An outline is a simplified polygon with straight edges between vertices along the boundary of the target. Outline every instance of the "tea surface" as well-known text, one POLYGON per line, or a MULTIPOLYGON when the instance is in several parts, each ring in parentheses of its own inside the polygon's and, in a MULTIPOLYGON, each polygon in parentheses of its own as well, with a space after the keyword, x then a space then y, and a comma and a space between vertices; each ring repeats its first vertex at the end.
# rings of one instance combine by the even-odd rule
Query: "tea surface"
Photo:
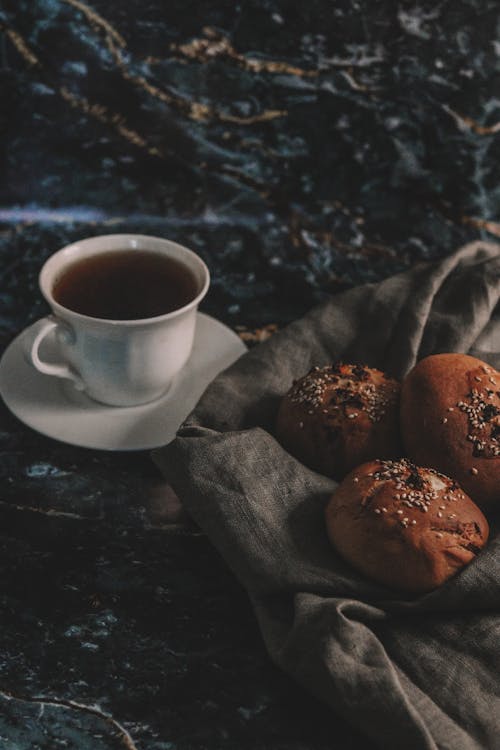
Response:
POLYGON ((136 320, 160 316, 183 307, 196 297, 199 290, 195 275, 182 263, 172 258, 149 251, 124 250, 103 253, 93 257, 76 261, 67 268, 55 282, 52 290, 55 300, 66 308, 91 317, 116 320, 136 320))

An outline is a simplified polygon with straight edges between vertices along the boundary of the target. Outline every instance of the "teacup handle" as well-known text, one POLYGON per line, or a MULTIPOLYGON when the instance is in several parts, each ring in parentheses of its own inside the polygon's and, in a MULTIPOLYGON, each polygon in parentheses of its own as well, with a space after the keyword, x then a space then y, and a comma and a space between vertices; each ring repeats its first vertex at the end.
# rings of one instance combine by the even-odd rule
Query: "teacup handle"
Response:
POLYGON ((43 361, 39 355, 39 350, 43 340, 51 333, 59 328, 59 335, 65 338, 70 343, 74 341, 74 334, 71 328, 53 316, 49 316, 41 320, 40 328, 32 343, 30 354, 32 363, 37 370, 44 374, 69 379, 73 382, 75 388, 81 391, 85 390, 85 384, 81 378, 71 367, 64 363, 56 364, 43 361))

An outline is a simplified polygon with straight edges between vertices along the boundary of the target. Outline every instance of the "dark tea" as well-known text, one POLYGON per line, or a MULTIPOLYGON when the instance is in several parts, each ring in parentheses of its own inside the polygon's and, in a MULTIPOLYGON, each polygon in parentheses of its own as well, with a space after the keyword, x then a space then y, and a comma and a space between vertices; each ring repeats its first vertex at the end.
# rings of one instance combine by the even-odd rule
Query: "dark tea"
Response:
POLYGON ((160 316, 183 307, 194 299, 200 290, 194 275, 183 263, 171 257, 146 250, 125 250, 103 252, 95 256, 76 261, 65 270, 55 281, 52 291, 54 299, 63 306, 78 313, 95 318, 118 320, 136 320, 160 316))

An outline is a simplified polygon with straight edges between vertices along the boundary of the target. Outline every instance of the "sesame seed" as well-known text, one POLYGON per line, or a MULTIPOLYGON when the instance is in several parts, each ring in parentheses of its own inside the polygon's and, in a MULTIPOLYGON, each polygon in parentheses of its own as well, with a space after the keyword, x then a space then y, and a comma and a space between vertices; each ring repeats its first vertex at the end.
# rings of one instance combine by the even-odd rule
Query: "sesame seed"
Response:
POLYGON ((443 534, 441 533, 437 533, 436 535, 438 538, 442 538, 443 536, 443 534))
POLYGON ((453 412, 454 411, 454 407, 449 406, 447 410, 450 412, 453 412))
POLYGON ((438 511, 437 514, 437 516, 441 518, 443 515, 441 511, 438 511))
POLYGON ((302 428, 304 427, 304 423, 303 422, 299 422, 299 428, 303 429, 302 428))
POLYGON ((382 507, 382 513, 387 513, 387 509, 386 507, 382 507))
POLYGON ((359 478, 358 477, 354 477, 353 480, 355 483, 359 482, 359 478))
POLYGON ((477 474, 479 473, 477 468, 473 467, 472 467, 470 471, 471 471, 471 474, 475 475, 479 475, 477 474))
POLYGON ((474 377, 474 378, 477 382, 481 382, 482 381, 481 377, 477 376, 474 377))
POLYGON ((395 512, 399 515, 402 515, 403 514, 403 510, 399 509, 395 512))
POLYGON ((380 514, 381 512, 382 511, 378 508, 375 508, 374 512, 377 514, 380 514))
POLYGON ((411 522, 411 525, 416 525, 416 523, 417 523, 415 519, 414 518, 411 522))
POLYGON ((445 417, 441 420, 442 422, 442 424, 446 424, 448 421, 449 420, 445 417))
POLYGON ((349 408, 350 396, 355 396, 362 401, 362 408, 372 422, 379 422, 388 408, 395 405, 398 397, 398 388, 396 383, 390 379, 386 382, 376 385, 370 381, 370 370, 365 367, 337 363, 323 367, 314 366, 304 377, 294 381, 290 397, 293 403, 302 404, 307 412, 309 409, 312 416, 317 410, 324 414, 342 411, 348 419, 358 417, 358 413, 351 417, 345 411, 349 408), (324 408, 328 398, 328 409, 324 408))
POLYGON ((446 506, 444 505, 440 505, 439 508, 441 510, 445 510, 446 508, 446 506))

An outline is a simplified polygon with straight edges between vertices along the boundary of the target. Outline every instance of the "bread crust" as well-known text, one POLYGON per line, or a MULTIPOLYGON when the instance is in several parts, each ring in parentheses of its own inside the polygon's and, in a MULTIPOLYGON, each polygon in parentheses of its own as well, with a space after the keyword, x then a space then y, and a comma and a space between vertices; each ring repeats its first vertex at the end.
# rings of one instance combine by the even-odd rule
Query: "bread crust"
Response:
POLYGON ((417 464, 433 467, 454 478, 482 509, 491 510, 500 507, 500 373, 479 359, 462 354, 449 353, 430 356, 420 361, 407 376, 402 384, 401 405, 401 432, 408 457, 417 464))
POLYGON ((276 436, 285 449, 310 468, 338 480, 356 466, 373 458, 391 458, 401 455, 401 443, 399 435, 399 406, 400 384, 379 370, 357 365, 337 363, 321 368, 315 367, 306 375, 295 382, 280 404, 276 426, 276 436))
POLYGON ((346 477, 329 500, 325 510, 326 529, 330 541, 339 554, 359 571, 378 583, 412 594, 420 594, 433 590, 474 559, 487 542, 489 531, 488 523, 481 511, 454 481, 435 470, 417 467, 406 459, 395 461, 372 461, 357 468, 346 477))

